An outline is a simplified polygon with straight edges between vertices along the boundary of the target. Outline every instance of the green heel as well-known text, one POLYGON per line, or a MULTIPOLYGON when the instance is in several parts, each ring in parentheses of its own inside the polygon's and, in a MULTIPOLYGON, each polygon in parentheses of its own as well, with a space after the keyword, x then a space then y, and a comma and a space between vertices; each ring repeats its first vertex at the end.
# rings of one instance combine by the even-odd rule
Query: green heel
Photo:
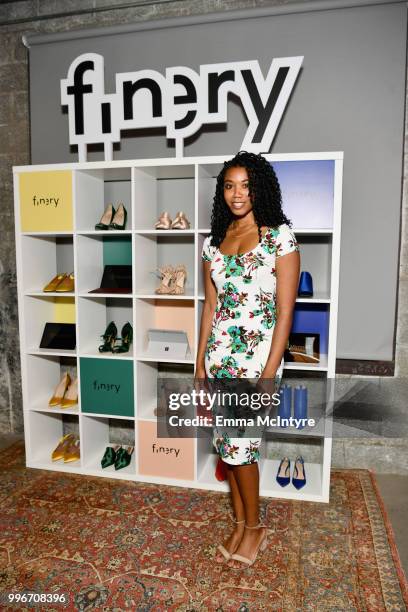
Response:
POLYGON ((128 352, 132 341, 133 335, 133 331, 132 327, 128 321, 123 327, 121 331, 121 336, 122 340, 120 345, 114 346, 112 350, 113 353, 121 353, 128 352))
POLYGON ((115 470, 121 469, 128 466, 131 461, 131 456, 135 447, 131 446, 125 447, 123 445, 116 454, 115 470))
POLYGON ((112 352, 117 336, 117 328, 113 320, 107 327, 104 334, 101 336, 104 340, 103 344, 99 346, 99 352, 103 353, 104 352, 112 352))

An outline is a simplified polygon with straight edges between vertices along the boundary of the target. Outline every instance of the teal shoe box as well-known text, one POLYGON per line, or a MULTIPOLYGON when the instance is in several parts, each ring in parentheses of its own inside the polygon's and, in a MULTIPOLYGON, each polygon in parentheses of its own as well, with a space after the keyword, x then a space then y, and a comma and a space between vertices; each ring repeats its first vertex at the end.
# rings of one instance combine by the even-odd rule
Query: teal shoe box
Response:
POLYGON ((85 413, 93 413, 117 416, 134 417, 134 396, 133 361, 129 360, 89 358, 80 358, 81 411, 85 413))

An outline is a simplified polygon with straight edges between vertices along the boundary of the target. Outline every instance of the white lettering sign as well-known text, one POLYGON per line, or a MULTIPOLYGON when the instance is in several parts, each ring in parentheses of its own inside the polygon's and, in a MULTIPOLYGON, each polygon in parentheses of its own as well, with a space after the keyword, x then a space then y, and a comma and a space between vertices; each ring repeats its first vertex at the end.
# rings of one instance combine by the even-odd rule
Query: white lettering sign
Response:
POLYGON ((258 61, 244 61, 202 65, 199 73, 187 67, 180 66, 167 68, 164 75, 157 71, 148 69, 116 74, 116 93, 105 94, 104 79, 104 57, 98 54, 86 53, 76 58, 69 67, 67 78, 61 81, 61 104, 68 107, 69 117, 69 143, 78 145, 79 161, 86 161, 87 144, 103 143, 105 147, 105 159, 112 159, 113 143, 119 142, 121 130, 162 127, 166 127, 166 138, 176 140, 176 157, 182 157, 184 140, 198 132, 203 125, 222 123, 227 123, 227 102, 230 92, 240 99, 248 121, 248 127, 240 148, 257 153, 268 153, 301 67, 303 56, 273 59, 265 79, 262 74, 258 61))

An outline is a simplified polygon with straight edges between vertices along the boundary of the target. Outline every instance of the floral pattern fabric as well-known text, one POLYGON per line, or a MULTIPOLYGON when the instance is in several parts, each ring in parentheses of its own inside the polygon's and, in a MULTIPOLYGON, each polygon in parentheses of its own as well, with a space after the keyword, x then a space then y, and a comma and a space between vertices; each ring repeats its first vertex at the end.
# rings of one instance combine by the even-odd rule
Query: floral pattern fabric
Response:
MULTIPOLYGON (((217 302, 205 354, 205 367, 208 378, 257 378, 261 375, 269 355, 276 318, 276 259, 289 253, 300 250, 294 233, 286 223, 276 228, 268 227, 257 246, 249 252, 232 255, 223 254, 218 248, 211 245, 211 235, 205 238, 202 249, 202 260, 210 262, 210 273, 217 290, 217 302)), ((232 437, 227 433, 214 428, 213 442, 219 455, 225 462, 236 465, 253 463, 259 460, 260 439, 232 437)), ((276 375, 277 379, 281 379, 283 368, 283 356, 276 375)))

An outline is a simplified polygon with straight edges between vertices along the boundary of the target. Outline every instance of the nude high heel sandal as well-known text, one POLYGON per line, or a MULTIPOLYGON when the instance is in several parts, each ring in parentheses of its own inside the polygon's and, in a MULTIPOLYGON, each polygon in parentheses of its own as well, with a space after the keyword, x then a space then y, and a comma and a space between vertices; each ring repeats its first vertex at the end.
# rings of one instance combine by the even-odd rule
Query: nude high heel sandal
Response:
POLYGON ((162 278, 160 286, 155 290, 155 294, 168 294, 173 293, 172 283, 173 281, 174 271, 172 265, 164 266, 157 269, 160 273, 162 278))
POLYGON ((187 275, 186 267, 182 264, 175 267, 174 271, 173 280, 173 285, 171 291, 172 294, 180 295, 185 293, 184 287, 187 275))
MULTIPOLYGON (((264 528, 264 533, 262 538, 255 553, 254 557, 250 558, 245 557, 241 555, 234 553, 231 556, 231 560, 236 560, 249 567, 254 564, 260 551, 264 551, 267 545, 267 526, 259 523, 258 525, 250 527, 245 524, 245 529, 255 529, 264 528)), ((234 569, 242 569, 235 566, 230 566, 234 569)))
POLYGON ((163 211, 165 212, 162 212, 158 219, 158 220, 155 224, 155 228, 158 229, 170 229, 170 228, 172 224, 172 220, 170 217, 169 213, 167 211, 163 211))
POLYGON ((184 212, 182 211, 177 212, 177 213, 175 218, 171 224, 171 229, 189 229, 190 227, 190 223, 187 218, 184 212))
MULTIPOLYGON (((232 555, 221 543, 220 545, 218 545, 217 549, 222 555, 225 559, 227 561, 229 561, 232 555)), ((238 521, 230 514, 229 517, 230 515, 231 520, 237 524, 240 524, 245 523, 245 519, 238 521)))

